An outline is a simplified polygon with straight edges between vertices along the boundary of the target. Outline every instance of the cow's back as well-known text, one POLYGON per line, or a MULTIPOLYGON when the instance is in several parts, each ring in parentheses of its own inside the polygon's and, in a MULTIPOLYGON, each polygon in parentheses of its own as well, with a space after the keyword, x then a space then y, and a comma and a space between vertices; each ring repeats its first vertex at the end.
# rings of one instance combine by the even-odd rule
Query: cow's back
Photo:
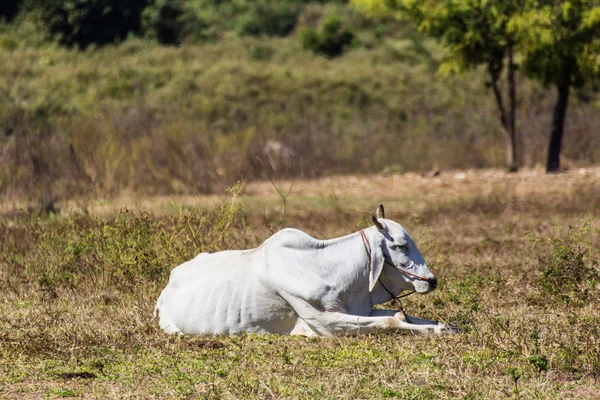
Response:
POLYGON ((281 333, 288 333, 293 329, 296 318, 293 310, 274 292, 260 282, 258 274, 264 262, 261 248, 253 250, 239 251, 225 251, 212 254, 203 253, 192 260, 177 267, 172 271, 169 283, 160 296, 157 306, 161 328, 170 333, 180 332, 190 334, 228 334, 244 332, 281 333))

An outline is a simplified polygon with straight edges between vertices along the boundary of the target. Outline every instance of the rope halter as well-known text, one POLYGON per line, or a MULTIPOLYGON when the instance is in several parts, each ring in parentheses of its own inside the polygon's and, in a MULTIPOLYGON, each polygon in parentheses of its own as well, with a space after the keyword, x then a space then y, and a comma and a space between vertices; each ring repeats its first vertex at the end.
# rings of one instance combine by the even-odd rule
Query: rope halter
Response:
MULTIPOLYGON (((417 293, 414 290, 408 293, 402 295, 396 296, 390 292, 383 283, 379 275, 378 281, 387 293, 389 294, 399 308, 401 312, 403 312, 406 318, 406 314, 399 300, 412 294, 417 293), (398 302, 396 303, 396 299, 398 302)), ((417 279, 431 283, 431 280, 429 279, 413 273, 405 269, 395 265, 391 260, 386 259, 384 255, 384 262, 406 275, 413 277, 417 279)), ((361 229, 360 232, 367 256, 368 256, 369 263, 370 265, 372 261, 371 252, 371 246, 369 241, 363 229, 361 229)))

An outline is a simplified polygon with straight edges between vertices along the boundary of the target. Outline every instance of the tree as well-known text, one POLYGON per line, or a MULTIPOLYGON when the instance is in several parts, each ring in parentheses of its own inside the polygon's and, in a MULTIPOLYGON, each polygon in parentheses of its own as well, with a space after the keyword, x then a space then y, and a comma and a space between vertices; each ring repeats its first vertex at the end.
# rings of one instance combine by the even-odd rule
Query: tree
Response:
POLYGON ((342 21, 339 17, 332 15, 324 20, 319 30, 308 27, 301 31, 300 38, 303 48, 308 49, 318 54, 322 54, 331 58, 341 56, 347 48, 351 46, 354 39, 354 34, 348 29, 344 27, 342 21))
POLYGON ((524 12, 514 16, 509 23, 509 29, 519 37, 519 50, 523 58, 523 67, 526 74, 546 86, 553 85, 557 90, 557 99, 554 107, 546 168, 547 172, 557 172, 560 167, 560 155, 570 91, 572 87, 581 87, 585 82, 600 77, 600 6, 598 0, 572 0, 568 1, 546 0, 526 0, 524 12))
POLYGON ((441 67, 442 70, 463 72, 485 64, 489 78, 489 84, 493 91, 498 108, 500 121, 507 140, 506 162, 509 170, 516 171, 520 165, 519 149, 516 127, 516 92, 514 50, 516 42, 516 33, 508 29, 508 24, 514 14, 519 8, 523 0, 353 0, 354 4, 366 11, 381 13, 392 13, 401 18, 408 18, 416 23, 420 31, 430 36, 440 39, 448 48, 448 55, 441 67), (508 110, 499 83, 506 63, 508 110))
POLYGON ((0 20, 4 19, 10 21, 16 16, 21 6, 22 0, 3 0, 0 3, 0 20))
POLYGON ((43 26, 51 36, 56 38, 61 44, 69 46, 77 46, 83 49, 92 44, 101 45, 114 43, 124 39, 130 34, 138 34, 141 29, 141 13, 151 0, 30 0, 32 9, 36 11, 43 26))

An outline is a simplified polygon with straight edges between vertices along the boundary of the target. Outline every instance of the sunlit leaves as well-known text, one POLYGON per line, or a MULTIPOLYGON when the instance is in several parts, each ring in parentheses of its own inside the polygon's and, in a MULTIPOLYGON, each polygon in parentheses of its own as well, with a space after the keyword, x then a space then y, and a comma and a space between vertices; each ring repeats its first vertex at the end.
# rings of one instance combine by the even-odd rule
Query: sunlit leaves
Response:
POLYGON ((578 86, 598 74, 599 66, 599 49, 597 42, 600 35, 600 6, 596 5, 598 1, 588 0, 566 1, 536 1, 530 0, 525 2, 523 9, 512 17, 508 25, 508 30, 518 37, 518 47, 524 61, 524 71, 531 77, 546 85, 557 84, 564 82, 578 86))
MULTIPOLYGON (((441 39, 449 51, 448 57, 441 68, 441 72, 460 72, 470 69, 479 64, 488 64, 495 73, 499 73, 506 50, 513 42, 513 33, 507 29, 508 23, 519 1, 469 0, 420 0, 394 0, 394 8, 389 8, 389 12, 401 16, 407 17, 416 23, 419 30, 425 34, 441 39)), ((363 10, 378 12, 387 5, 389 1, 379 0, 353 0, 353 3, 363 10)))

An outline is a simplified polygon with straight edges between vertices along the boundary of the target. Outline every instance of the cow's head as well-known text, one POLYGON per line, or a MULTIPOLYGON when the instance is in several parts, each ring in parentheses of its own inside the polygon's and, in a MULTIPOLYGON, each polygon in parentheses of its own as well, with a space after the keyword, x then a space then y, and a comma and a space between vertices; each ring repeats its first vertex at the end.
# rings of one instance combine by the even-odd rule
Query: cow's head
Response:
POLYGON ((372 237, 371 249, 371 269, 369 279, 369 290, 372 292, 379 279, 391 293, 396 296, 404 290, 414 290, 418 293, 425 294, 435 289, 437 285, 437 280, 426 265, 423 257, 412 239, 401 225, 385 218, 383 204, 377 208, 377 216, 371 216, 377 231, 372 237))

